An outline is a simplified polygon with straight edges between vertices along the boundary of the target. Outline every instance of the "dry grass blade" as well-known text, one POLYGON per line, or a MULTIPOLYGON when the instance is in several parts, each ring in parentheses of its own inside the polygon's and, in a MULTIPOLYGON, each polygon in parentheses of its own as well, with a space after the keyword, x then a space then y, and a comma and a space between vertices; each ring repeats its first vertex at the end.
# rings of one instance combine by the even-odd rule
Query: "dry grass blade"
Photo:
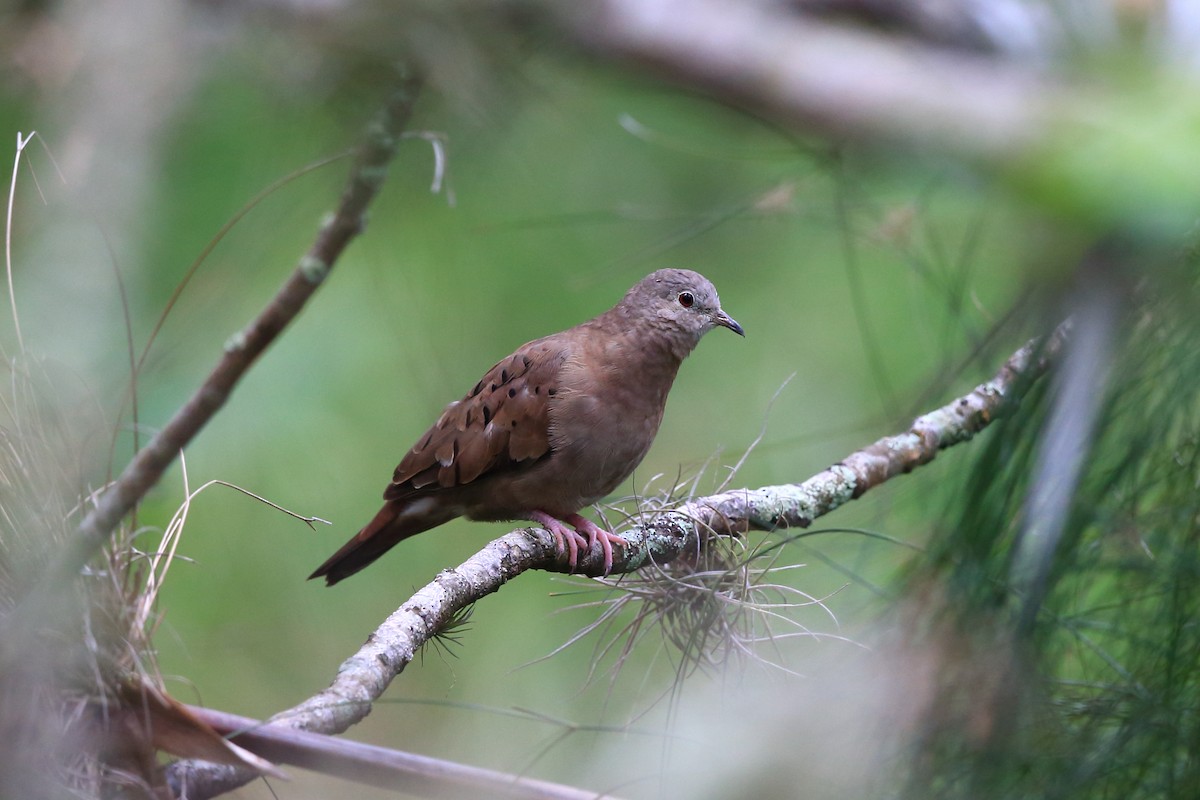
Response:
MULTIPOLYGON (((158 752, 246 766, 278 775, 270 764, 231 745, 186 711, 163 690, 150 640, 159 622, 156 599, 176 554, 191 502, 215 480, 191 491, 184 461, 185 499, 163 531, 122 526, 55 610, 33 634, 7 624, 0 632, 0 735, 6 743, 0 750, 0 797, 104 796, 113 792, 130 797, 159 797, 165 791, 158 752)), ((24 358, 20 366, 9 364, 12 378, 0 402, 0 618, 10 620, 11 612, 33 588, 33 579, 104 487, 79 495, 78 476, 63 466, 80 463, 84 442, 96 439, 81 417, 54 405, 64 395, 33 359, 24 358)))
MULTIPOLYGON (((13 614, 39 587, 37 579, 108 486, 86 488, 95 442, 108 439, 104 415, 85 386, 67 385, 26 349, 18 328, 19 355, 2 363, 9 376, 0 391, 0 741, 0 797, 110 796, 159 797, 165 790, 158 754, 161 749, 185 757, 198 756, 270 772, 272 765, 230 746, 163 691, 150 639, 159 622, 156 599, 176 554, 191 499, 213 482, 191 492, 184 463, 185 500, 165 530, 140 529, 126 521, 87 565, 78 581, 55 589, 53 603, 33 626, 13 614)), ((10 296, 16 325, 16 299, 10 282, 10 296)), ((33 135, 18 142, 23 148, 33 135)), ((10 197, 9 230, 13 211, 10 197)))

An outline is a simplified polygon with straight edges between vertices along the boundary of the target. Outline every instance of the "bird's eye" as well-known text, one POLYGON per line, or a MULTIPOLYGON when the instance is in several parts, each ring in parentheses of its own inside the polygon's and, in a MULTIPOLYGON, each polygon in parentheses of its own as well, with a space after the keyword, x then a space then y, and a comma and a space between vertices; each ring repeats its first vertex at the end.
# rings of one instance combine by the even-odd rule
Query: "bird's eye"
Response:
POLYGON ((685 308, 691 308, 695 302, 695 298, 691 292, 685 291, 679 294, 677 299, 680 305, 685 308))

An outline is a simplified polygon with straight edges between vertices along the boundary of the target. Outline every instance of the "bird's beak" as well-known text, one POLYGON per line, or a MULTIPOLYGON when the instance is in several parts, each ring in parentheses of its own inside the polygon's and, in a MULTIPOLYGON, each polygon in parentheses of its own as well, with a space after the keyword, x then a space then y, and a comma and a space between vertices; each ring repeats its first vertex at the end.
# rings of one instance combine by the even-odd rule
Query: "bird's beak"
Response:
POLYGON ((723 311, 718 309, 713 315, 713 320, 716 325, 727 328, 741 336, 746 336, 741 325, 723 311))

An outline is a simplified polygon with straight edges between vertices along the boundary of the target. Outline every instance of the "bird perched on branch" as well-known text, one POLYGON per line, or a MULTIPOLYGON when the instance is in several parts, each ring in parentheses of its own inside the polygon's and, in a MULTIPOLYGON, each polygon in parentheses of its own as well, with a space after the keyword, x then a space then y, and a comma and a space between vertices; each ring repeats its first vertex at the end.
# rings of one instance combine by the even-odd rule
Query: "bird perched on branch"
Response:
POLYGON ((546 528, 568 556, 569 569, 575 569, 579 549, 601 545, 604 575, 612 570, 612 545, 624 542, 577 513, 608 494, 630 474, 647 453, 659 428, 668 394, 681 363, 707 332, 720 325, 744 336, 741 326, 721 309, 717 291, 704 276, 689 270, 665 269, 654 272, 634 285, 616 306, 576 327, 527 343, 491 368, 463 399, 449 403, 437 421, 404 456, 384 494, 385 505, 370 522, 313 573, 331 585, 363 569, 403 539, 461 516, 481 521, 530 520, 546 528))

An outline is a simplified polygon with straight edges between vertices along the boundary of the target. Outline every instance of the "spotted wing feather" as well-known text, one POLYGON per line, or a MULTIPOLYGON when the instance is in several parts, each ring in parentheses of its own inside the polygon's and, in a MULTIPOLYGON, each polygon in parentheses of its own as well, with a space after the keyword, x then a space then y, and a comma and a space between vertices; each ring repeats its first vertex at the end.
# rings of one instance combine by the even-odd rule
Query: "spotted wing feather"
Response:
POLYGON ((495 472, 529 466, 550 452, 548 403, 564 358, 562 351, 546 347, 540 341, 531 343, 492 367, 464 398, 447 406, 437 421, 405 456, 394 472, 393 480, 383 496, 388 500, 399 500, 415 494, 463 486, 495 472))

